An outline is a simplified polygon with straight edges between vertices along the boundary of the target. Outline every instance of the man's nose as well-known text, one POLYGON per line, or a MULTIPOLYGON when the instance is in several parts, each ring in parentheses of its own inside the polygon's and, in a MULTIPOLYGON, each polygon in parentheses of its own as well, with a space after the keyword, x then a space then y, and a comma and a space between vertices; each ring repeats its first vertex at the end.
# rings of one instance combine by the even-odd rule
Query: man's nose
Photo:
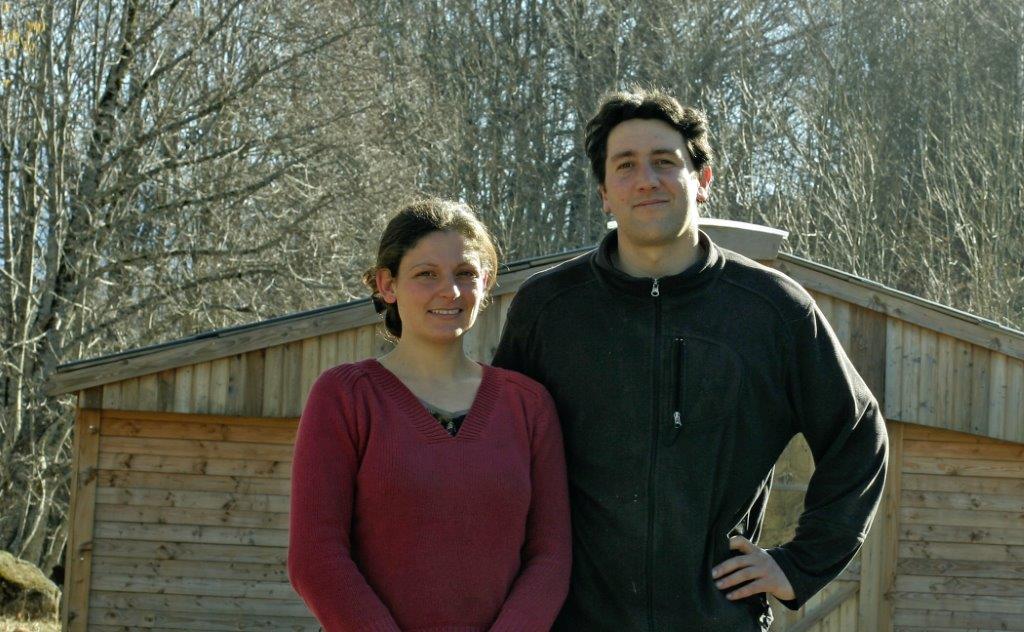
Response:
POLYGON ((638 176, 638 187, 646 189, 656 187, 659 181, 655 170, 650 164, 642 164, 638 176))

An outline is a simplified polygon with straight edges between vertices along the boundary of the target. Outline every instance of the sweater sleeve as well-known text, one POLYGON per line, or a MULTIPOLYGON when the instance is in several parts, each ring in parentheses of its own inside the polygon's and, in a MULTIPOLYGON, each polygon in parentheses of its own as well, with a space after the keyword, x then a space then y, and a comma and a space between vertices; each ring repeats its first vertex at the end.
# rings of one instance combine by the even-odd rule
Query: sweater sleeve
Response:
POLYGON ((346 414, 344 385, 334 370, 321 375, 312 388, 301 417, 293 458, 288 563, 288 572, 291 583, 327 632, 357 631, 364 632, 398 632, 399 627, 385 606, 369 585, 351 557, 350 533, 356 472, 358 468, 358 432, 351 414, 346 414))
POLYGON ((793 540, 769 551, 789 580, 794 590, 795 599, 782 603, 792 609, 797 609, 843 570, 863 543, 882 493, 888 452, 886 428, 876 401, 846 355, 818 308, 813 303, 807 315, 790 323, 792 349, 787 388, 797 428, 805 437, 814 457, 815 469, 809 483, 804 506, 793 540))
POLYGON ((531 439, 531 470, 532 488, 531 501, 526 527, 526 536, 522 553, 522 567, 490 632, 532 632, 550 629, 567 595, 571 568, 571 540, 568 493, 562 437, 553 401, 546 391, 540 390, 541 396, 534 407, 535 417, 531 439))

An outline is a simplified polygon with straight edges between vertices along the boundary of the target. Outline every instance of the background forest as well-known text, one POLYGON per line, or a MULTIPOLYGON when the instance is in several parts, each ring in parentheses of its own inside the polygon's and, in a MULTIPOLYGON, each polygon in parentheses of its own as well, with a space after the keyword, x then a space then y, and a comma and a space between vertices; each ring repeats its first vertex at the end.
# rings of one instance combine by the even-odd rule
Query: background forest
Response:
POLYGON ((604 231, 604 219, 582 150, 582 127, 603 91, 635 83, 661 86, 709 112, 719 161, 708 216, 762 223, 791 231, 788 251, 1019 328, 1024 324, 1024 7, 1020 0, 717 0, 713 2, 590 0, 292 0, 17 0, 0 4, 0 547, 49 570, 58 562, 66 537, 70 401, 43 397, 40 387, 58 364, 364 296, 359 280, 387 211, 418 192, 462 198, 480 210, 511 260, 593 244, 604 231))

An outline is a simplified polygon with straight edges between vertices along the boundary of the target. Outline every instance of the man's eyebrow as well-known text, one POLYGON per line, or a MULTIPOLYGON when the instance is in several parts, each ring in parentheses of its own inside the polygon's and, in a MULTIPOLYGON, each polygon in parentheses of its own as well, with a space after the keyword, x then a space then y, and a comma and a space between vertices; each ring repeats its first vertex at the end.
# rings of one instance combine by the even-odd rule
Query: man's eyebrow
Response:
MULTIPOLYGON (((675 156, 681 155, 681 150, 678 148, 655 148, 649 153, 654 154, 669 154, 675 156)), ((637 152, 633 150, 624 150, 609 157, 609 160, 614 161, 623 158, 636 156, 637 152)))
POLYGON ((620 159, 620 158, 629 157, 636 155, 636 152, 632 150, 624 150, 613 155, 609 157, 609 160, 613 160, 612 161, 620 159))

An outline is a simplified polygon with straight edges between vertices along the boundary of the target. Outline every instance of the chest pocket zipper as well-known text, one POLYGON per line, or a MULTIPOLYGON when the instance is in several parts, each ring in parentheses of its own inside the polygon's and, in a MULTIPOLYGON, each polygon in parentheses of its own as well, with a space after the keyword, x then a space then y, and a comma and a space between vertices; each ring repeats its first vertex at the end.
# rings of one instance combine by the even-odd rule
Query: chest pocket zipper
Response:
POLYGON ((681 338, 674 338, 672 342, 672 373, 671 426, 666 435, 666 445, 672 445, 677 439, 686 421, 682 414, 684 392, 683 394, 684 373, 687 368, 685 364, 685 340, 681 338))

